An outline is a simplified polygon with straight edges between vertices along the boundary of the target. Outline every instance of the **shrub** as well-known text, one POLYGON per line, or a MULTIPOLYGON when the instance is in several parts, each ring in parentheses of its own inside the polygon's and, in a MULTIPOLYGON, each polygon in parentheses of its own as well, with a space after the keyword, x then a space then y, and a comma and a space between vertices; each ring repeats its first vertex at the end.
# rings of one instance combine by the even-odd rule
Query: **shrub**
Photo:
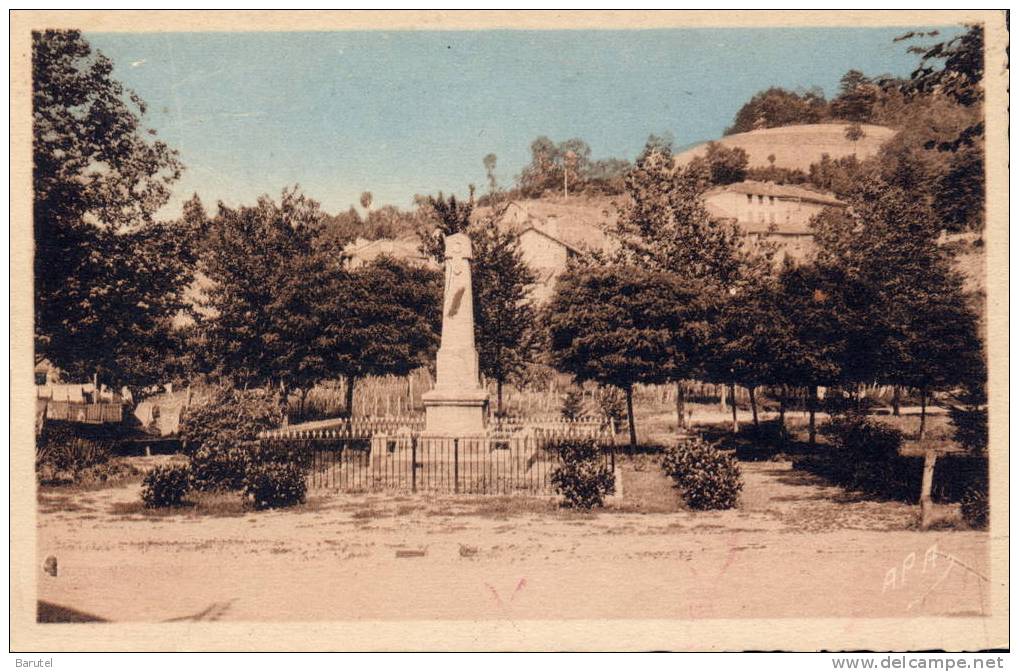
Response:
POLYGON ((985 482, 982 486, 978 485, 971 486, 964 494, 961 500, 961 512, 964 519, 971 527, 983 529, 987 526, 989 518, 989 491, 985 482))
POLYGON ((243 442, 255 440, 260 432, 278 427, 283 423, 284 411, 283 401, 277 393, 260 390, 239 390, 225 386, 216 389, 212 396, 206 402, 189 408, 181 418, 180 437, 190 451, 197 451, 203 447, 221 448, 238 445, 243 442))
POLYGON ((244 443, 229 445, 222 445, 217 442, 209 441, 190 454, 189 463, 193 477, 194 485, 197 489, 205 491, 220 490, 243 490, 247 470, 252 461, 252 451, 248 444, 244 443))
POLYGON ((954 438, 957 443, 968 451, 979 454, 986 452, 988 445, 988 413, 986 407, 972 406, 949 406, 950 421, 954 428, 954 438))
POLYGON ((574 420, 582 416, 584 412, 583 396, 582 393, 574 389, 570 389, 565 396, 561 408, 561 414, 564 419, 569 420, 574 420))
POLYGON ((604 497, 615 490, 614 474, 606 463, 600 445, 592 439, 563 439, 553 444, 552 448, 557 454, 560 461, 551 474, 551 483, 556 492, 563 496, 566 507, 586 509, 604 506, 604 497))
POLYGON ((626 409, 625 394, 616 387, 601 387, 597 398, 599 411, 602 415, 613 421, 617 431, 622 428, 626 419, 626 409))
POLYGON ((271 462, 251 465, 244 480, 244 493, 253 500, 256 509, 280 508, 295 505, 305 501, 307 485, 304 472, 296 463, 286 463, 271 462))
POLYGON ((855 461, 883 461, 897 457, 903 442, 903 433, 894 428, 871 420, 864 416, 855 413, 835 418, 821 427, 821 433, 826 436, 833 451, 845 451, 848 459, 855 461))
POLYGON ((49 423, 36 443, 36 474, 38 483, 49 485, 87 485, 105 482, 137 474, 138 470, 126 462, 113 457, 110 442, 99 436, 91 435, 78 426, 62 423, 49 423))
POLYGON ((678 444, 667 451, 662 461, 663 468, 681 490, 685 501, 691 508, 701 510, 733 508, 737 506, 743 486, 742 474, 737 461, 731 454, 725 453, 698 437, 678 444))
POLYGON ((153 508, 174 507, 181 506, 192 487, 192 476, 190 468, 186 465, 171 465, 167 466, 159 466, 150 471, 143 480, 142 491, 142 499, 146 507, 153 508))

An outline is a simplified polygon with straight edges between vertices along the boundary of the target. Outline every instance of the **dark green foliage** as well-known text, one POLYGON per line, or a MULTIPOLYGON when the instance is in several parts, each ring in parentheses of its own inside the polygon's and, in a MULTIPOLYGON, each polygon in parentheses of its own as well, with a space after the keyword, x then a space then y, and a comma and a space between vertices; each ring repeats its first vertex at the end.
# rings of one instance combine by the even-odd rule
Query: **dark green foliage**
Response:
POLYGON ((351 412, 355 380, 367 376, 404 375, 431 361, 438 346, 441 326, 442 275, 432 269, 418 267, 389 257, 383 256, 349 273, 334 289, 318 296, 322 332, 315 346, 322 355, 324 368, 336 377, 346 376, 347 412, 351 412))
POLYGON ((305 502, 307 487, 305 473, 297 464, 291 463, 268 462, 252 465, 248 470, 244 480, 244 492, 253 502, 255 509, 284 508, 305 502))
POLYGON ((689 296, 697 292, 667 273, 645 270, 635 266, 614 265, 574 269, 560 278, 555 294, 547 307, 545 322, 548 326, 551 363, 560 371, 572 374, 579 381, 591 381, 620 388, 627 394, 627 409, 631 443, 636 444, 636 432, 633 421, 632 390, 636 383, 660 383, 674 379, 676 367, 685 360, 683 353, 690 330, 684 319, 684 311, 691 303, 689 296))
POLYGON ((986 406, 962 406, 950 405, 949 410, 950 419, 954 429, 954 440, 965 449, 975 454, 986 454, 989 440, 988 431, 988 412, 986 406))
POLYGON ((961 499, 961 512, 964 519, 972 527, 980 529, 986 528, 989 521, 989 491, 987 482, 983 482, 968 488, 961 499))
POLYGON ((903 443, 903 434, 896 429, 870 419, 863 415, 850 414, 835 417, 821 428, 822 435, 827 436, 831 451, 846 451, 849 460, 857 460, 865 462, 890 460, 898 455, 903 443))
POLYGON ((561 414, 564 419, 570 420, 574 420, 584 415, 583 394, 581 391, 570 388, 564 397, 561 409, 561 414))
POLYGON ((180 437, 190 452, 207 445, 235 445, 256 439, 260 432, 280 427, 283 420, 282 397, 272 392, 258 389, 252 390, 242 390, 228 386, 216 387, 206 402, 191 405, 182 416, 180 426, 180 437))
POLYGON ((556 492, 564 497, 564 505, 571 508, 589 509, 603 506, 605 497, 615 490, 615 479, 599 444, 592 439, 563 439, 549 447, 558 455, 560 462, 553 470, 550 477, 551 483, 556 492))
POLYGON ((181 438, 187 445, 195 487, 202 490, 238 490, 242 488, 248 465, 254 461, 255 440, 260 432, 279 427, 283 423, 282 397, 260 390, 241 391, 230 387, 223 387, 216 390, 211 398, 205 403, 191 407, 181 420, 181 438))
POLYGON ((33 218, 35 242, 35 341, 37 358, 45 358, 75 380, 87 380, 97 373, 106 383, 137 385, 149 384, 162 378, 172 317, 186 307, 184 293, 192 276, 194 232, 189 222, 155 223, 154 214, 169 200, 171 186, 183 170, 176 153, 141 125, 146 106, 136 95, 111 78, 113 63, 90 47, 79 31, 50 30, 32 33, 33 164, 33 218))
POLYGON ((235 491, 243 488, 245 476, 252 462, 251 443, 206 443, 194 451, 188 458, 195 488, 204 491, 235 491))
POLYGON ((105 482, 133 474, 135 470, 125 462, 113 457, 111 441, 101 436, 95 436, 72 424, 49 422, 36 443, 36 476, 39 483, 47 485, 86 485, 105 482))
POLYGON ((618 388, 610 386, 600 386, 596 396, 599 412, 605 417, 613 421, 617 430, 622 427, 626 417, 626 405, 625 396, 618 388))
POLYGON ((712 184, 717 185, 725 185, 740 182, 746 179, 748 162, 748 156, 745 150, 739 147, 729 148, 717 142, 709 142, 706 149, 705 159, 707 163, 712 184))
POLYGON ((154 467, 143 479, 141 497, 146 507, 151 508, 178 507, 182 505, 192 488, 192 476, 190 467, 186 465, 167 465, 154 467))
POLYGON ((294 189, 284 191, 279 204, 263 195, 256 205, 231 209, 221 204, 217 216, 210 221, 201 259, 201 269, 211 282, 198 321, 211 372, 239 385, 278 386, 284 390, 305 389, 331 374, 329 352, 323 348, 321 301, 342 289, 343 273, 338 252, 319 240, 322 215, 317 204, 294 189))
POLYGON ((699 437, 679 443, 667 449, 662 459, 662 467, 681 490, 686 504, 696 510, 730 509, 737 507, 743 486, 742 472, 734 456, 719 450, 699 437))
POLYGON ((801 94, 776 87, 772 87, 753 96, 750 101, 743 105, 737 113, 733 125, 725 130, 725 135, 747 132, 758 129, 803 124, 817 123, 824 120, 828 114, 827 103, 822 92, 818 88, 801 94))

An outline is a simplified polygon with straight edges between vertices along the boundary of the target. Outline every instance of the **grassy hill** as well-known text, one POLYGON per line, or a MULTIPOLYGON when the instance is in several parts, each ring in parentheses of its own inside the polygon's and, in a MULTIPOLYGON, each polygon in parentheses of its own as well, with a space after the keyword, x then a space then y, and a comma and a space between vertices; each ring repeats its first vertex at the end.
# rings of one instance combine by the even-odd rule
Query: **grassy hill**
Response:
MULTIPOLYGON (((865 136, 854 143, 845 138, 846 123, 830 123, 789 126, 758 130, 726 136, 717 141, 728 148, 739 147, 747 151, 750 167, 769 167, 768 157, 773 154, 777 168, 798 169, 806 172, 811 164, 820 161, 823 154, 827 154, 834 159, 855 153, 861 160, 874 155, 883 143, 892 137, 897 131, 886 127, 866 124, 861 126, 865 136)), ((703 143, 677 154, 676 162, 681 165, 706 152, 707 143, 703 143)))

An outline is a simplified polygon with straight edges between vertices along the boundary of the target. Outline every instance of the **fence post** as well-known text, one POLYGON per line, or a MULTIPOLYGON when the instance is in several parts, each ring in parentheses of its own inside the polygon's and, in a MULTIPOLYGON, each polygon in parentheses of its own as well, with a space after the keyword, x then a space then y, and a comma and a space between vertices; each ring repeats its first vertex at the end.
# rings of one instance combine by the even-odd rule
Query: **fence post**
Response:
POLYGON ((412 491, 416 493, 417 490, 416 485, 417 461, 416 457, 417 453, 417 437, 412 435, 411 444, 411 469, 412 491))
POLYGON ((459 438, 453 438, 454 456, 454 493, 459 494, 459 473, 458 450, 459 438))

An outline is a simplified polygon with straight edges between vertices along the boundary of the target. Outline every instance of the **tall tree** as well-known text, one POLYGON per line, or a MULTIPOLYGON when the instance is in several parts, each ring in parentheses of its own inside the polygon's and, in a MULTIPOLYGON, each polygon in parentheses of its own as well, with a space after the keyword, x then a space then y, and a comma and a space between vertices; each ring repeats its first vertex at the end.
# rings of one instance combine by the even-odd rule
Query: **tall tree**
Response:
POLYGON ((218 213, 210 223, 200 267, 210 282, 203 304, 205 315, 199 320, 213 368, 212 372, 238 385, 279 386, 285 392, 307 389, 328 374, 326 353, 318 346, 322 328, 317 305, 342 276, 339 252, 319 239, 322 215, 317 203, 294 190, 285 190, 279 203, 263 195, 255 205, 230 208, 220 204, 218 213))
MULTIPOLYGON (((713 219, 706 208, 702 194, 711 181, 700 166, 692 164, 685 169, 676 169, 669 143, 652 136, 627 179, 628 201, 622 208, 611 233, 620 241, 618 259, 623 262, 650 268, 672 275, 686 286, 698 286, 709 305, 717 305, 752 272, 764 272, 768 262, 754 256, 745 246, 744 238, 735 223, 713 219)), ((702 347, 691 350, 701 361, 688 360, 683 367, 673 368, 677 390, 677 422, 679 427, 685 426, 682 380, 705 368, 708 349, 702 347)), ((701 306, 687 314, 693 324, 705 308, 701 306)))
POLYGON ((536 281, 536 276, 524 261, 517 237, 513 232, 500 230, 494 221, 486 220, 470 232, 473 249, 472 275, 477 297, 474 304, 480 372, 496 382, 497 415, 503 415, 503 385, 507 380, 519 376, 533 359, 536 349, 536 341, 533 334, 537 313, 528 293, 528 287, 536 281))
POLYGON ((562 276, 545 313, 545 321, 548 326, 551 362, 558 370, 572 374, 580 382, 591 380, 603 385, 611 385, 625 391, 631 446, 637 442, 633 405, 633 387, 639 383, 651 384, 674 380, 675 347, 679 316, 675 308, 679 293, 675 278, 665 273, 649 271, 635 266, 612 265, 575 268, 562 276))
POLYGON ((366 376, 406 375, 431 361, 438 346, 441 326, 442 276, 433 269, 422 268, 383 256, 339 278, 331 290, 318 297, 318 319, 322 326, 316 346, 324 355, 324 367, 329 377, 344 377, 346 381, 346 401, 348 417, 353 417, 355 381, 366 376))
POLYGON ((193 233, 180 223, 156 223, 155 214, 169 200, 171 184, 179 178, 182 168, 176 153, 141 125, 146 104, 112 77, 113 63, 100 53, 94 52, 79 31, 47 30, 32 35, 33 169, 33 219, 36 250, 34 267, 36 358, 45 358, 77 380, 97 374, 111 383, 152 383, 162 375, 161 352, 174 316, 187 305, 183 295, 191 276, 193 233))

